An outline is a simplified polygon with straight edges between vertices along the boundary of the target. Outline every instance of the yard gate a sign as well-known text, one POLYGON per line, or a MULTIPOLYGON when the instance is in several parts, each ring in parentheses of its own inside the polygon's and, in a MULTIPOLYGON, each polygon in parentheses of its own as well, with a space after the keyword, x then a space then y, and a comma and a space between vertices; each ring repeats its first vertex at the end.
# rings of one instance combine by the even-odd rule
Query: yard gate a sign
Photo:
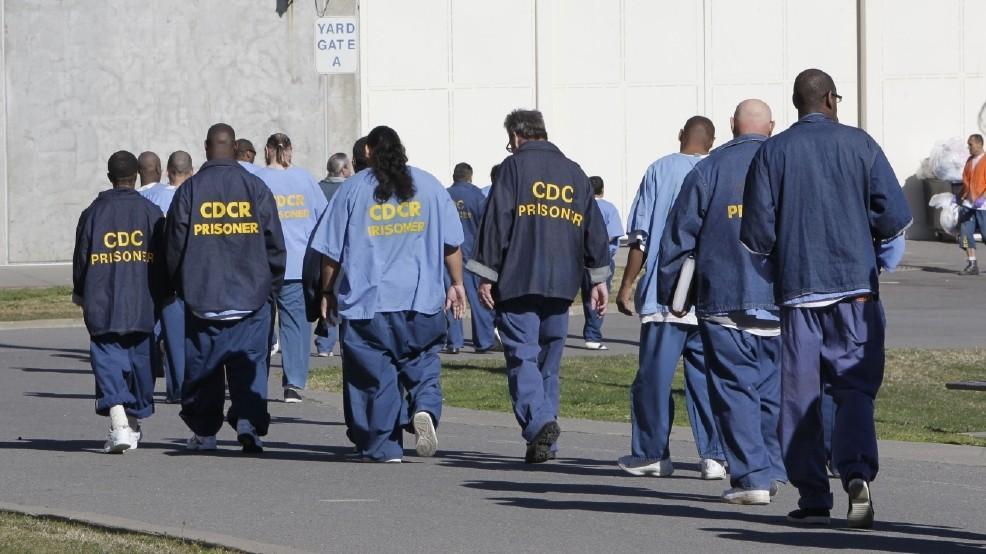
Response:
POLYGON ((358 25, 355 17, 325 17, 316 19, 314 26, 314 55, 316 71, 321 74, 351 74, 357 72, 359 55, 358 50, 359 44, 358 25))

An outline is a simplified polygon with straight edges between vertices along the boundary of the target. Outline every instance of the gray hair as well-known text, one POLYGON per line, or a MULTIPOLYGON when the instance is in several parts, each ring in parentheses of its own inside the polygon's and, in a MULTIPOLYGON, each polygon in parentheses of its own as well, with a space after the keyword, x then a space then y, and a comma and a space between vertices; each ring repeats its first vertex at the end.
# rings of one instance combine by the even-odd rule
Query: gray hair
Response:
POLYGON ((177 175, 187 175, 192 173, 193 169, 192 159, 188 153, 184 151, 174 151, 169 157, 167 164, 167 169, 177 175))
POLYGON ((343 153, 335 153, 328 160, 326 168, 330 177, 340 177, 344 168, 345 168, 349 161, 347 154, 343 153))

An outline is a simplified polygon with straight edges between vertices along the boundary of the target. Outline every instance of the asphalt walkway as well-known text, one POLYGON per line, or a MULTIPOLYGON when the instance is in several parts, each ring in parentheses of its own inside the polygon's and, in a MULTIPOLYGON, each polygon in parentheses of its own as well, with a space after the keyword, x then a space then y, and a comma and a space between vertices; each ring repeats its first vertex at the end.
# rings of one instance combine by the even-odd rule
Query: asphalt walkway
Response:
POLYGON ((410 454, 401 466, 354 463, 345 435, 339 395, 315 394, 302 405, 270 403, 274 420, 263 457, 242 456, 231 429, 221 431, 219 452, 189 455, 182 448, 188 434, 173 405, 158 405, 156 415, 144 424, 145 440, 137 450, 117 457, 100 453, 107 421, 92 414, 93 383, 88 364, 88 338, 83 328, 0 330, 0 457, 0 507, 68 515, 113 526, 161 532, 222 543, 252 551, 366 552, 403 550, 413 552, 615 552, 624 551, 787 552, 794 547, 909 552, 985 552, 986 448, 883 442, 880 476, 873 488, 878 520, 874 532, 850 532, 844 528, 845 496, 837 493, 834 528, 804 529, 789 527, 782 516, 796 505, 796 492, 786 487, 769 507, 732 507, 717 501, 726 483, 698 480, 696 453, 686 430, 675 428, 672 449, 677 473, 666 479, 630 477, 617 470, 614 460, 628 450, 628 424, 563 420, 560 460, 531 468, 521 463, 524 446, 511 415, 448 408, 440 429, 440 451, 436 458, 419 459, 410 454))

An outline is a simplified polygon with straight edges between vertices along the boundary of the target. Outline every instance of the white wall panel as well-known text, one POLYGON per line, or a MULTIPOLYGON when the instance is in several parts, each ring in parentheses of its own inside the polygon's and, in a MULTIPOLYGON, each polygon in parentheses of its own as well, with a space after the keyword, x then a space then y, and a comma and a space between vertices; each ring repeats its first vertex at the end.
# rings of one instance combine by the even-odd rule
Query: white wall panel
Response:
POLYGON ((383 2, 373 1, 361 3, 361 45, 365 50, 364 78, 369 87, 431 88, 444 86, 448 83, 449 67, 449 0, 421 0, 412 2, 383 2))
POLYGON ((441 178, 443 170, 450 165, 450 125, 449 94, 448 90, 398 90, 396 91, 376 91, 369 93, 365 105, 370 115, 368 130, 378 125, 387 125, 396 130, 405 146, 410 164, 428 171, 441 178))
POLYGON ((621 21, 622 15, 618 3, 611 0, 554 0, 543 4, 551 10, 545 13, 553 27, 553 42, 550 48, 552 58, 548 65, 554 73, 552 81, 557 85, 571 85, 601 83, 614 83, 622 81, 621 21))
POLYGON ((711 77, 714 84, 738 84, 756 82, 779 82, 784 76, 784 19, 783 0, 709 0, 710 39, 711 51, 708 57, 711 68, 711 77))
POLYGON ((489 171, 492 165, 499 163, 508 155, 506 150, 507 136, 502 124, 506 114, 520 106, 530 107, 534 105, 534 89, 529 88, 483 88, 455 90, 452 94, 452 119, 453 123, 450 164, 444 173, 438 176, 445 182, 451 182, 451 170, 457 162, 467 162, 474 168, 474 183, 481 187, 489 184, 489 171))
POLYGON ((625 60, 626 82, 634 84, 667 84, 696 83, 703 74, 704 28, 702 2, 674 0, 625 0, 624 30, 626 37, 625 60))
POLYGON ((533 18, 534 9, 532 0, 498 0, 494 2, 456 2, 451 5, 452 63, 453 68, 452 79, 456 85, 474 85, 478 86, 532 84, 535 72, 533 18))

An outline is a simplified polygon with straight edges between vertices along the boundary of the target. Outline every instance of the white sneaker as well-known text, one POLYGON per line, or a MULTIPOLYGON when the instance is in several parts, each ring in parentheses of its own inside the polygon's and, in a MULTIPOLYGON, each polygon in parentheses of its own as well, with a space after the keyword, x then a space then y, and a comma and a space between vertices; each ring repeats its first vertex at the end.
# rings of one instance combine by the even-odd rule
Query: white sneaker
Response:
POLYGON ((426 457, 431 457, 436 453, 438 445, 438 439, 436 430, 431 415, 426 412, 423 411, 415 413, 413 420, 413 426, 416 436, 416 451, 419 456, 426 457))
POLYGON ((130 450, 134 450, 138 449, 139 442, 142 437, 142 433, 139 425, 135 427, 131 427, 131 445, 130 450))
POLYGON ((276 354, 280 351, 280 346, 279 342, 275 342, 273 346, 271 348, 270 355, 272 356, 276 354))
POLYGON ((115 429, 111 429, 109 433, 103 449, 105 453, 121 453, 133 447, 136 441, 132 430, 128 427, 120 427, 115 429))
POLYGON ((255 428, 249 420, 245 419, 238 419, 236 427, 238 440, 242 446, 242 451, 246 453, 263 453, 263 448, 262 441, 256 432, 255 428))
POLYGON ((769 504, 771 495, 769 490, 747 489, 736 487, 724 492, 721 497, 724 502, 732 504, 751 505, 765 505, 769 504))
POLYGON ((394 463, 398 463, 396 464, 402 463, 402 458, 396 458, 381 460, 377 460, 367 457, 361 457, 359 462, 366 463, 383 463, 387 464, 394 463))
POLYGON ((600 342, 586 341, 585 344, 585 348, 589 350, 603 351, 608 350, 608 347, 600 342))
POLYGON ((651 458, 643 458, 630 455, 621 457, 618 461, 619 467, 631 475, 638 476, 667 477, 673 475, 673 465, 670 459, 662 460, 651 458))
POLYGON ((702 459, 700 463, 701 477, 704 480, 720 480, 725 479, 727 472, 724 463, 713 459, 702 459))
POLYGON ((200 436, 192 434, 194 435, 188 439, 186 443, 186 450, 198 451, 217 450, 216 435, 208 436, 200 436))

